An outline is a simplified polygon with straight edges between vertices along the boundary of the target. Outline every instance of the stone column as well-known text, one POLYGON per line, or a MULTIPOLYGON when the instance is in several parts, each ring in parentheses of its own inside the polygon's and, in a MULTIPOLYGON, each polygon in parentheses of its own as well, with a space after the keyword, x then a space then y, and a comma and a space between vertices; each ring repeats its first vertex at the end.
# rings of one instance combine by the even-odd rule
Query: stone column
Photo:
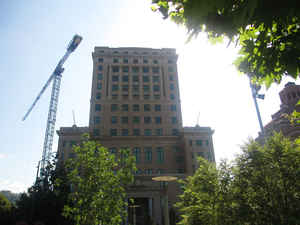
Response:
POLYGON ((154 215, 153 219, 155 223, 156 224, 157 224, 161 225, 162 220, 162 216, 161 212, 162 212, 161 204, 161 200, 159 195, 158 195, 154 197, 153 201, 154 215))

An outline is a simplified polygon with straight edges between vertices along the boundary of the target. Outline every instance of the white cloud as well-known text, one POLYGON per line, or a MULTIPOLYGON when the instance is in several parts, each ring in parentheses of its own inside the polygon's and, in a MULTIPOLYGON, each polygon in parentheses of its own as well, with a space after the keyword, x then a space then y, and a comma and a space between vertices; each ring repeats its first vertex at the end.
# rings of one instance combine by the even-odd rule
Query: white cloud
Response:
POLYGON ((0 153, 0 159, 6 158, 8 156, 4 154, 2 154, 4 153, 0 153))
POLYGON ((0 180, 0 190, 10 190, 11 192, 18 193, 27 191, 27 189, 28 187, 23 183, 17 181, 5 180, 0 180))

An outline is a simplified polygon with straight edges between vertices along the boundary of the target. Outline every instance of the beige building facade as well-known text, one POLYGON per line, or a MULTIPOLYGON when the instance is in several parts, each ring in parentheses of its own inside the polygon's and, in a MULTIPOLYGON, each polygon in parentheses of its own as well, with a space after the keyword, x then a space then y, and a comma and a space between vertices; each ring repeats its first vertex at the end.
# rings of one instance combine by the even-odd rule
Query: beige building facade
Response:
POLYGON ((173 205, 176 201, 181 190, 179 185, 175 182, 170 182, 167 189, 165 183, 153 181, 152 177, 171 175, 178 178, 183 178, 194 173, 197 167, 197 157, 201 156, 213 162, 215 161, 212 135, 214 131, 209 127, 183 127, 182 122, 177 66, 177 55, 175 49, 124 48, 95 47, 93 54, 93 73, 90 106, 89 127, 63 127, 57 132, 59 136, 58 153, 59 159, 63 161, 70 157, 75 157, 72 151, 72 145, 79 143, 83 133, 89 133, 93 139, 99 140, 103 146, 108 148, 111 153, 117 153, 119 149, 124 148, 130 149, 135 157, 138 170, 135 177, 135 182, 128 192, 128 198, 134 198, 138 208, 129 207, 129 216, 125 221, 132 224, 134 220, 136 225, 147 224, 164 224, 165 219, 163 211, 164 205, 163 197, 167 195, 170 220, 170 224, 174 224, 176 215, 173 205))

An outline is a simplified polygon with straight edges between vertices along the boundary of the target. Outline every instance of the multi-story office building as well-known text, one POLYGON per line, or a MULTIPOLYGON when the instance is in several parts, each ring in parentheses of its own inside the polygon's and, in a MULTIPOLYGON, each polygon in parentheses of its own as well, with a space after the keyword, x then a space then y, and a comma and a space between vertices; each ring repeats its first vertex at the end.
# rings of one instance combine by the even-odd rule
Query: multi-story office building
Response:
MULTIPOLYGON (((150 218, 157 224, 162 224, 163 218, 161 198, 167 193, 169 200, 170 209, 180 193, 180 187, 174 182, 169 184, 167 192, 160 182, 152 181, 153 176, 170 175, 180 178, 193 174, 197 166, 196 156, 201 156, 215 162, 212 138, 213 131, 208 127, 183 127, 180 100, 177 66, 177 55, 174 49, 126 48, 95 47, 93 54, 93 75, 90 108, 90 119, 88 127, 63 127, 58 131, 59 139, 58 152, 60 159, 64 160, 69 157, 73 157, 71 146, 79 141, 82 134, 86 132, 90 133, 91 137, 98 140, 114 154, 121 148, 130 148, 135 157, 138 170, 135 179, 135 183, 128 192, 128 197, 133 197, 140 207, 136 208, 136 224, 145 224, 146 220, 150 218)), ((133 220, 131 215, 128 222, 133 220)))

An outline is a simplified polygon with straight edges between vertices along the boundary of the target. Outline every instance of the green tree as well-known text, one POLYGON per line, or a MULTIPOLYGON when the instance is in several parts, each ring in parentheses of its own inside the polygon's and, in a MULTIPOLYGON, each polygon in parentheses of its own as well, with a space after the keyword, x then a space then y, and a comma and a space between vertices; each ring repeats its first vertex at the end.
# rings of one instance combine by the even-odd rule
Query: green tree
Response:
POLYGON ((33 186, 29 188, 27 193, 21 194, 20 199, 16 203, 16 216, 17 220, 22 221, 26 221, 29 223, 33 223, 38 221, 42 222, 46 225, 58 224, 63 225, 67 225, 72 224, 72 220, 66 218, 62 216, 62 213, 64 205, 67 204, 67 197, 70 192, 70 186, 67 180, 66 173, 63 167, 59 166, 57 163, 57 159, 55 159, 49 163, 40 179, 37 180, 33 186))
POLYGON ((0 224, 12 224, 14 220, 13 219, 13 210, 14 210, 13 206, 9 200, 2 194, 0 192, 0 224))
POLYGON ((300 224, 300 159, 300 145, 295 141, 291 141, 280 134, 276 134, 269 138, 264 145, 251 141, 243 147, 242 153, 231 163, 223 162, 216 168, 215 165, 208 162, 203 159, 199 160, 200 167, 193 176, 188 178, 183 182, 184 186, 184 191, 177 206, 182 213, 182 217, 181 224, 185 224, 194 225, 198 224, 217 225, 237 224, 246 225, 290 225, 300 224))
POLYGON ((274 82, 280 82, 283 76, 289 75, 295 78, 299 75, 300 71, 300 2, 296 0, 276 1, 270 0, 182 0, 153 0, 153 10, 159 10, 165 18, 171 17, 176 23, 184 25, 188 30, 189 38, 197 36, 202 31, 206 32, 209 39, 214 42, 223 40, 223 37, 227 37, 229 41, 241 45, 240 56, 236 59, 235 64, 240 71, 249 75, 256 81, 264 83, 268 86, 274 82))
POLYGON ((66 166, 68 171, 68 177, 72 184, 73 190, 70 196, 71 203, 65 206, 64 215, 68 217, 73 218, 77 225, 116 225, 122 223, 122 218, 126 218, 127 212, 126 208, 127 204, 126 199, 126 188, 134 181, 135 161, 134 157, 130 155, 128 150, 120 150, 118 157, 111 153, 97 142, 92 140, 88 140, 87 137, 82 144, 78 145, 73 148, 76 156, 68 161, 66 166))

